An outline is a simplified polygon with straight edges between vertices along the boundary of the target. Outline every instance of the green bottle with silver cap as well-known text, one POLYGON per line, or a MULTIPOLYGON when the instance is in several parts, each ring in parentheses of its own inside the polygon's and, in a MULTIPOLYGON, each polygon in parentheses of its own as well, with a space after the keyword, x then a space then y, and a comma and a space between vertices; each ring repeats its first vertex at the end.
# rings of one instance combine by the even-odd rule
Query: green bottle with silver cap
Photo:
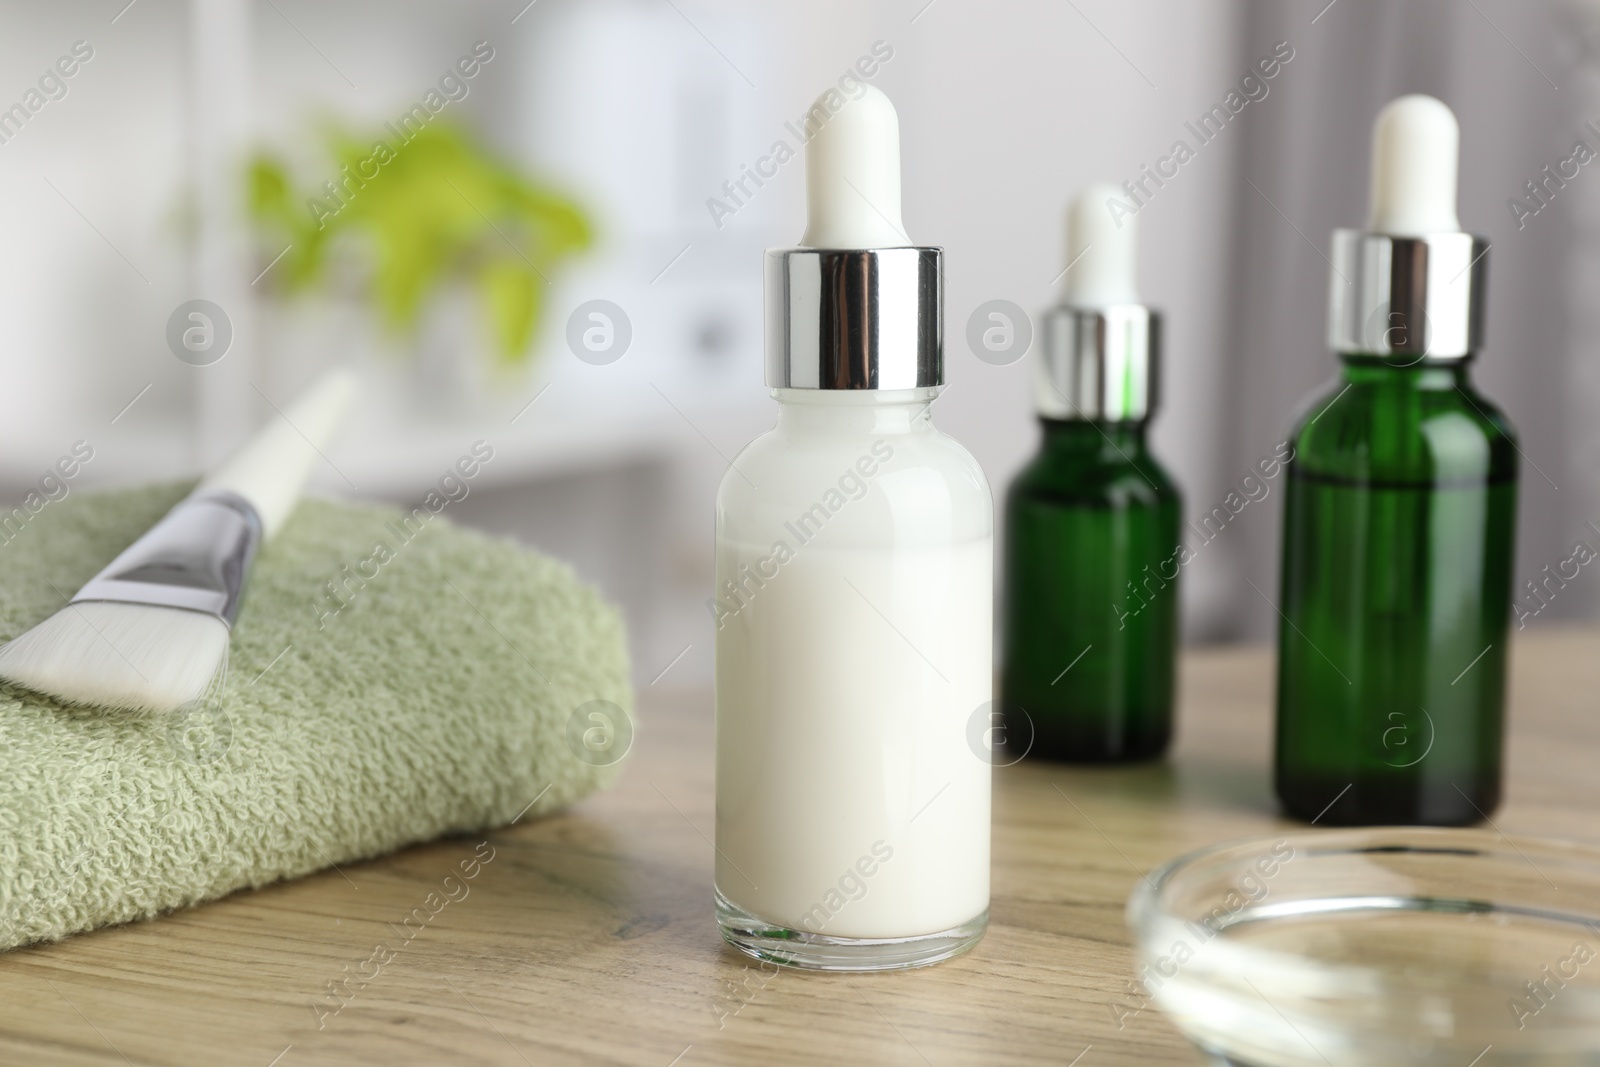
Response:
POLYGON ((1083 190, 1067 211, 1067 262, 1062 303, 1045 314, 1035 368, 1036 402, 1042 433, 1041 451, 1016 478, 1006 499, 1000 685, 1007 753, 1078 762, 1130 761, 1161 756, 1171 737, 1178 616, 1179 491, 1149 450, 1145 431, 1156 404, 1160 324, 1159 314, 1139 303, 1135 292, 1135 231, 1132 217, 1115 221, 1106 205, 1123 194, 1111 185, 1083 190))
POLYGON ((1365 230, 1337 230, 1333 243, 1328 341, 1341 360, 1341 375, 1306 410, 1291 438, 1282 570, 1275 778, 1278 795, 1289 814, 1323 825, 1384 824, 1460 825, 1487 819, 1499 800, 1518 453, 1513 430, 1495 406, 1474 389, 1466 369, 1481 345, 1488 245, 1484 238, 1461 232, 1455 211, 1459 128, 1448 106, 1429 96, 1407 96, 1391 102, 1377 118, 1373 147, 1372 212, 1365 230))

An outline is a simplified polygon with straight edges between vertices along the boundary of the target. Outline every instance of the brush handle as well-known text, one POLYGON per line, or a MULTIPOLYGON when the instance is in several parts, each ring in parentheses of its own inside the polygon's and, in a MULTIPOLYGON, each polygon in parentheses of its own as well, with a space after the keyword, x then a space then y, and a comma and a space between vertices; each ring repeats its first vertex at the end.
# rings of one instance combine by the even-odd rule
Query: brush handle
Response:
POLYGON ((358 379, 351 371, 342 368, 329 371, 290 404, 275 413, 269 423, 201 482, 195 493, 222 490, 239 495, 253 507, 260 518, 263 539, 271 538, 292 510, 312 470, 354 396, 358 379))

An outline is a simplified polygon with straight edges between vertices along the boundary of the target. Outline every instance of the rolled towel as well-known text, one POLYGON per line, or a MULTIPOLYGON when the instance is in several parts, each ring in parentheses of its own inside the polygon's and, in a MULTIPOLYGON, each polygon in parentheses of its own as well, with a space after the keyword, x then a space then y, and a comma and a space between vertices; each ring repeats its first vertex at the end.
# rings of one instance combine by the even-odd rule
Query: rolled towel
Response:
MULTIPOLYGON (((430 512, 306 500, 259 557, 231 641, 229 674, 220 701, 160 717, 68 707, 14 687, 0 687, 0 950, 127 921, 381 854, 442 835, 475 831, 560 809, 611 782, 632 739, 632 704, 624 632, 619 614, 564 565, 509 542, 462 530, 430 512)), ((168 485, 66 498, 17 523, 0 524, 0 640, 8 640, 60 608, 63 599, 165 513, 190 487, 168 485)))

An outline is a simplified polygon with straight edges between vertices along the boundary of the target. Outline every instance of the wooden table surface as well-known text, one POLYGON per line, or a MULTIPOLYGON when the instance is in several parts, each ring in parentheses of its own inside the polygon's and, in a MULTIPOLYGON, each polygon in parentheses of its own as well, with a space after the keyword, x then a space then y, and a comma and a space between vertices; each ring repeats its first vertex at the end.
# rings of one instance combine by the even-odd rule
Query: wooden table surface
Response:
MULTIPOLYGON (((1127 769, 1086 769, 1027 762, 995 772, 992 922, 987 937, 966 957, 918 971, 851 977, 759 968, 721 943, 712 916, 713 767, 710 701, 707 692, 642 693, 640 737, 620 785, 560 815, 468 839, 449 840, 168 916, 0 956, 0 1064, 236 1064, 258 1067, 322 1064, 616 1064, 691 1067, 707 1064, 1195 1064, 1200 1060, 1154 1008, 1117 1024, 1111 1007, 1133 974, 1122 906, 1140 872, 1193 847, 1278 827, 1269 781, 1271 658, 1263 649, 1226 649, 1189 653, 1182 662, 1180 738, 1168 763, 1127 769), (408 931, 397 925, 472 856, 487 857, 464 896, 408 931), (369 978, 336 1015, 326 985, 354 972, 369 978)), ((1515 642, 1508 800, 1494 820, 1502 831, 1600 839, 1600 715, 1600 633, 1566 629, 1515 642)))

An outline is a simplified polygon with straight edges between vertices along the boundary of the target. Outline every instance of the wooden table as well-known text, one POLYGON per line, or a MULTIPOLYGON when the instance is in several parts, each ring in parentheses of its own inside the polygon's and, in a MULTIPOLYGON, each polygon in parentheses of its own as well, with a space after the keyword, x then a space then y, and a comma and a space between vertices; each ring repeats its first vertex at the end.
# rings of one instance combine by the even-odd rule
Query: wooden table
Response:
MULTIPOLYGON (((642 694, 641 736, 621 785, 559 816, 486 835, 492 855, 462 897, 407 933, 399 926, 484 839, 449 840, 169 916, 0 956, 0 1064, 229 1064, 294 1067, 310 1064, 627 1064, 645 1067, 804 1063, 1138 1065, 1199 1062, 1154 1009, 1117 1023, 1111 1007, 1133 974, 1122 906, 1139 874, 1182 850, 1278 827, 1268 782, 1270 654, 1257 648, 1194 652, 1183 659, 1180 740, 1169 763, 1130 769, 1079 769, 1028 762, 996 772, 992 927, 970 955, 929 969, 860 977, 763 971, 721 943, 711 915, 713 776, 711 705, 706 692, 642 694), (325 987, 353 972, 373 976, 336 1015, 325 987), (386 962, 372 962, 377 943, 400 946, 386 962)), ((1515 642, 1509 792, 1494 825, 1506 831, 1598 839, 1600 633, 1554 630, 1515 642)))

